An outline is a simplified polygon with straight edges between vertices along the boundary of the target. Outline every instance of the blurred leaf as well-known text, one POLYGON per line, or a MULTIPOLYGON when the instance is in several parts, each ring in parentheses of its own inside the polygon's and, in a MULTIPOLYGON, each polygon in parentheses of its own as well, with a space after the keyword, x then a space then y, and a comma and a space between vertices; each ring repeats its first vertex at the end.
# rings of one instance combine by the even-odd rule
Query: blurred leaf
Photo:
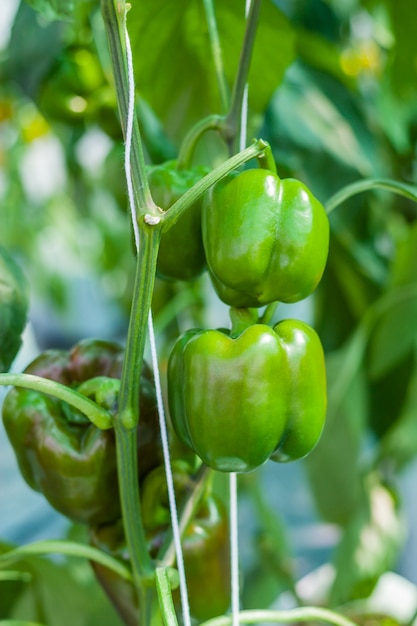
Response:
POLYGON ((43 559, 32 557, 29 565, 33 579, 12 610, 10 617, 17 619, 31 619, 39 621, 48 626, 102 626, 122 626, 113 608, 96 583, 92 571, 87 563, 83 572, 79 572, 77 577, 70 564, 57 564, 43 559))
POLYGON ((38 15, 24 2, 22 1, 17 12, 12 28, 8 51, 3 70, 8 80, 17 83, 25 94, 31 98, 35 99, 39 88, 63 45, 62 36, 64 29, 63 24, 58 22, 50 23, 40 19, 38 15))
MULTIPOLYGON (((129 14, 128 24, 135 63, 136 80, 139 91, 162 121, 170 136, 179 138, 199 119, 209 114, 221 112, 219 95, 209 41, 203 5, 189 0, 180 3, 175 0, 155 0, 151 2, 143 2, 133 7, 129 14)), ((275 89, 282 79, 284 72, 294 57, 294 34, 288 20, 270 0, 265 0, 262 5, 249 77, 249 108, 254 113, 263 113, 275 89)), ((230 0, 226 2, 217 2, 215 7, 226 77, 231 89, 236 74, 243 37, 245 21, 244 8, 239 0, 230 0)))
POLYGON ((414 349, 411 349, 402 359, 376 380, 368 378, 369 402, 369 424, 373 432, 378 439, 384 436, 390 427, 396 424, 403 412, 414 370, 416 363, 414 349))
POLYGON ((393 367, 398 364, 411 348, 417 336, 417 283, 416 281, 414 292, 407 298, 398 298, 398 300, 380 319, 370 340, 369 361, 370 374, 372 378, 376 379, 387 373, 393 367))
POLYGON ((369 475, 366 481, 359 505, 346 529, 335 556, 336 575, 331 592, 331 604, 336 605, 355 599, 366 597, 371 593, 380 575, 392 568, 396 561, 405 536, 405 530, 398 514, 398 504, 392 493, 385 487, 378 482, 375 476, 369 475))
POLYGON ((398 246, 397 254, 392 266, 391 276, 386 294, 392 301, 392 305, 382 314, 370 339, 369 358, 369 366, 371 378, 377 379, 386 374, 401 361, 414 345, 417 335, 417 224, 409 229, 408 235, 398 246))
POLYGON ((91 0, 26 0, 27 3, 35 10, 49 20, 59 20, 72 19, 76 10, 79 10, 81 6, 91 4, 91 0))
POLYGON ((346 524, 355 512, 361 492, 361 480, 359 460, 364 439, 367 410, 366 386, 362 364, 362 358, 366 343, 366 334, 361 328, 343 348, 327 356, 326 365, 328 380, 328 408, 326 422, 322 437, 317 447, 306 460, 311 489, 319 512, 326 521, 342 524, 346 524))
MULTIPOLYGON (((404 469, 405 465, 414 460, 417 454, 417 422, 416 418, 417 404, 417 369, 414 365, 411 375, 401 413, 399 417, 385 434, 380 443, 379 456, 379 460, 383 465, 387 465, 390 471, 399 471, 404 469)), ((414 362, 415 364, 416 349, 414 349, 414 362)))
POLYGON ((266 496, 265 486, 259 481, 259 473, 245 476, 244 484, 252 497, 254 520, 256 525, 255 538, 255 549, 259 557, 253 568, 247 572, 243 589, 243 604, 245 608, 264 608, 269 607, 282 591, 290 590, 294 593, 295 587, 293 552, 286 525, 283 520, 270 505, 266 496))
POLYGON ((392 29, 395 37, 395 44, 392 50, 393 61, 388 65, 388 69, 394 90, 402 97, 414 97, 416 92, 417 71, 416 62, 416 48, 415 29, 414 25, 410 19, 410 4, 408 0, 384 0, 390 13, 392 29))
POLYGON ((0 372, 8 371, 21 345, 21 338, 26 322, 28 310, 28 285, 25 276, 20 268, 6 250, 0 246, 0 372))
POLYGON ((272 99, 270 114, 268 120, 268 133, 278 160, 289 161, 284 152, 288 145, 313 154, 315 159, 328 155, 332 161, 338 162, 344 167, 368 176, 378 171, 380 162, 375 150, 375 141, 366 125, 364 118, 352 93, 339 81, 323 72, 316 71, 298 62, 292 65, 286 73, 284 81, 272 99))

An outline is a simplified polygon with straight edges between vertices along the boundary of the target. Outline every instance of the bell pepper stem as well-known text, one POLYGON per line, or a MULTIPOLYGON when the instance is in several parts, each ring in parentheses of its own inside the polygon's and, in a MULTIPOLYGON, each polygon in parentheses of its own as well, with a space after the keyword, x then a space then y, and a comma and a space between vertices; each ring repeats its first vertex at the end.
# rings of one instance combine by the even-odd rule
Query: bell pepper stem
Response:
POLYGON ((165 212, 161 218, 162 228, 162 233, 164 233, 175 224, 183 213, 213 185, 239 167, 254 158, 262 158, 265 152, 270 152, 270 147, 268 143, 261 139, 253 141, 251 146, 236 154, 217 167, 199 181, 178 200, 170 207, 169 211, 165 212))
MULTIPOLYGON (((240 611, 238 615, 240 624, 266 623, 280 623, 307 622, 314 621, 330 623, 336 626, 357 626, 353 621, 333 611, 316 607, 303 607, 285 611, 263 610, 248 610, 240 611)), ((231 626, 233 622, 233 615, 227 615, 208 620, 200 624, 200 626, 231 626)))
POLYGON ((263 153, 258 156, 257 159, 260 167, 270 171, 277 175, 276 165, 275 160, 272 153, 272 150, 269 144, 268 144, 263 153))
POLYGON ((271 325, 271 323, 274 317, 276 311, 279 305, 279 302, 274 302, 268 305, 267 305, 260 319, 260 323, 266 324, 267 325, 271 325))
POLYGON ((230 336, 234 338, 238 337, 242 332, 250 326, 258 322, 258 309, 252 309, 231 307, 229 311, 231 322, 231 331, 230 336))
POLYGON ((9 374, 0 374, 0 385, 21 387, 37 391, 54 397, 69 404, 84 414, 94 425, 103 430, 113 427, 112 416, 108 411, 77 391, 57 382, 37 376, 29 374, 9 374))

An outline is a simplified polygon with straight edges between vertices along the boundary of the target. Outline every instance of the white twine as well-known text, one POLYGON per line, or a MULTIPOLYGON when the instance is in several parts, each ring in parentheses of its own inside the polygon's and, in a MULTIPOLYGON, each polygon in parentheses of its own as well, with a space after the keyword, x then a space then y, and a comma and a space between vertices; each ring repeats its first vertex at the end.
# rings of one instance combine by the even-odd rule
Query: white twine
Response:
MULTIPOLYGON (((239 626, 240 595, 239 572, 239 564, 238 509, 237 476, 235 473, 231 473, 229 479, 230 517, 230 549, 231 571, 231 596, 232 618, 232 626, 239 626)), ((247 140, 248 99, 248 84, 246 84, 244 90, 242 102, 241 118, 239 144, 240 151, 246 148, 247 140)), ((245 17, 248 18, 251 5, 251 0, 246 0, 245 7, 245 17)))
POLYGON ((191 622, 186 577, 181 540, 175 494, 173 477, 170 456, 168 436, 165 415, 159 370, 154 328, 151 311, 149 311, 148 326, 149 337, 154 375, 162 445, 169 502, 174 543, 176 555, 176 561, 179 577, 179 585, 184 626, 190 626, 191 622))
POLYGON ((136 251, 139 252, 139 229, 137 221, 137 213, 136 209, 131 169, 131 154, 134 116, 134 97, 135 89, 133 65, 131 46, 127 28, 125 28, 126 52, 128 76, 128 113, 126 123, 125 152, 125 171, 128 193, 129 204, 135 240, 136 251))
MULTIPOLYGON (((179 583, 184 626, 191 626, 191 622, 186 579, 175 493, 164 407, 160 377, 157 351, 152 314, 149 310, 148 321, 148 329, 152 364, 153 368, 162 445, 171 519, 177 566, 179 577, 179 583)), ((125 169, 128 192, 128 196, 137 254, 139 253, 139 231, 131 170, 131 154, 134 114, 134 96, 135 90, 132 52, 128 32, 125 28, 126 49, 128 80, 128 114, 126 124, 125 155, 125 169)))

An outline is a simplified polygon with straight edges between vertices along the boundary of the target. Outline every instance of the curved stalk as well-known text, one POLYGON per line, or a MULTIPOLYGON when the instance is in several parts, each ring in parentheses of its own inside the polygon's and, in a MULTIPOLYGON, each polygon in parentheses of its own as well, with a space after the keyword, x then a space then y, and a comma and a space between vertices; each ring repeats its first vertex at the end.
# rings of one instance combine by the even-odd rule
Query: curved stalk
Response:
POLYGON ((213 185, 235 169, 254 158, 261 158, 270 148, 269 144, 263 140, 259 139, 254 141, 252 145, 230 158, 204 177, 189 190, 162 215, 161 219, 162 229, 162 233, 164 233, 175 224, 181 215, 213 185))
POLYGON ((217 130, 221 132, 224 124, 224 117, 217 115, 211 115, 196 123, 190 130, 185 137, 183 141, 178 155, 177 164, 177 169, 185 169, 190 167, 193 155, 197 144, 200 138, 209 130, 217 130))
POLYGON ((0 386, 13 386, 20 387, 40 392, 54 397, 67 403, 81 412, 95 425, 99 428, 104 430, 113 427, 112 415, 105 409, 84 395, 58 382, 34 375, 21 373, 22 374, 0 374, 0 386))
MULTIPOLYGON (((339 614, 330 610, 314 607, 304 607, 285 611, 261 610, 247 610, 239 612, 239 621, 241 624, 268 623, 280 623, 285 622, 289 623, 307 621, 327 622, 336 626, 357 626, 354 622, 339 614)), ((232 616, 228 615, 211 619, 200 624, 200 626, 232 626, 232 616)))
POLYGON ((408 198, 416 202, 417 200, 417 187, 404 183, 389 179, 366 179, 347 185, 332 196, 325 204, 326 211, 328 214, 349 198, 361 193, 375 189, 382 189, 408 198))

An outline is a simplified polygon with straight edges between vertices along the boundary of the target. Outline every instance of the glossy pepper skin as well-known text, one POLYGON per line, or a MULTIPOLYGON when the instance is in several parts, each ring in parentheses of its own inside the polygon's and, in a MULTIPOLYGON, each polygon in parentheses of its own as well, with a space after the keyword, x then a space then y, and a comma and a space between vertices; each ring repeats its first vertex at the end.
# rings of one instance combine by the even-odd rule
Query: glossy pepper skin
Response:
MULTIPOLYGON (((65 403, 44 394, 22 388, 13 388, 6 396, 3 407, 3 419, 6 431, 15 452, 22 475, 31 488, 42 493, 54 508, 74 521, 82 523, 99 523, 110 522, 121 516, 118 488, 114 431, 99 429, 80 413, 65 403)), ((24 371, 76 388, 85 381, 98 376, 120 378, 123 360, 123 347, 110 342, 97 340, 86 340, 79 343, 70 350, 49 350, 39 356, 24 371)), ((160 442, 155 393, 149 368, 145 365, 141 374, 140 423, 138 430, 138 455, 139 477, 143 477, 160 462, 160 442)))
MULTIPOLYGON (((200 274, 205 266, 205 258, 201 230, 201 217, 202 199, 196 202, 184 213, 173 227, 163 235, 160 245, 157 264, 157 272, 160 277, 173 280, 191 280, 200 274)), ((191 169, 176 169, 176 161, 169 161, 161 165, 149 168, 148 179, 153 199, 160 208, 167 210, 187 191, 210 170, 201 166, 191 169)))
POLYGON ((312 293, 320 281, 327 260, 329 240, 329 225, 327 216, 322 205, 301 182, 293 179, 280 180, 275 173, 264 169, 252 169, 226 178, 213 187, 206 195, 203 207, 202 222, 204 249, 213 284, 220 298, 228 305, 244 308, 257 307, 276 301, 288 303, 299 301, 312 293))
POLYGON ((326 409, 326 382, 323 350, 316 332, 305 323, 295 320, 286 320, 278 323, 273 329, 260 323, 250 326, 235 339, 218 330, 190 331, 179 338, 174 346, 168 365, 168 398, 172 423, 180 439, 196 452, 205 463, 214 469, 227 472, 246 472, 257 468, 270 458, 283 462, 295 460, 306 456, 318 442, 324 425, 326 409))

